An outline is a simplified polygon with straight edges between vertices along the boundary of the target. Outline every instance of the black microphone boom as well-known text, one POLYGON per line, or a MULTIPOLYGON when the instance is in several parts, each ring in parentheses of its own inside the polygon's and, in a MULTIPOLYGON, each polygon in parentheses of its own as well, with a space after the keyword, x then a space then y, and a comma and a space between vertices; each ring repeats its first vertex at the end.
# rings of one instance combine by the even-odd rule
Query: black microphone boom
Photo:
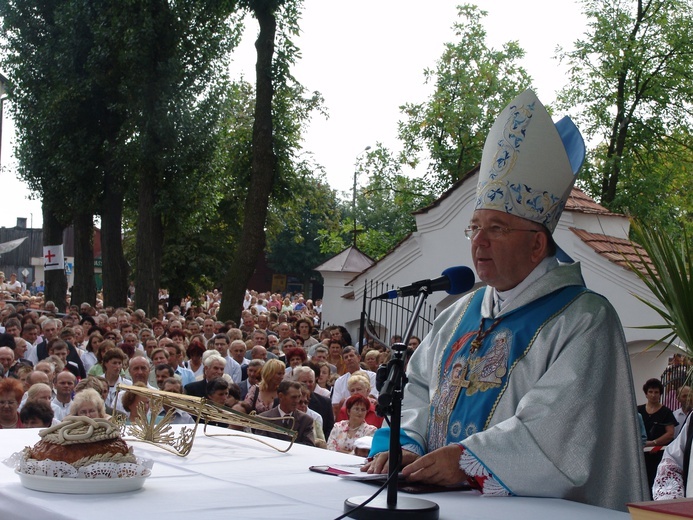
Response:
POLYGON ((391 299, 400 297, 415 296, 424 288, 428 294, 439 291, 445 291, 449 294, 460 294, 468 291, 473 288, 475 281, 474 273, 468 266, 456 266, 445 269, 440 277, 432 280, 430 279, 421 280, 413 283, 381 294, 375 297, 375 299, 391 299))

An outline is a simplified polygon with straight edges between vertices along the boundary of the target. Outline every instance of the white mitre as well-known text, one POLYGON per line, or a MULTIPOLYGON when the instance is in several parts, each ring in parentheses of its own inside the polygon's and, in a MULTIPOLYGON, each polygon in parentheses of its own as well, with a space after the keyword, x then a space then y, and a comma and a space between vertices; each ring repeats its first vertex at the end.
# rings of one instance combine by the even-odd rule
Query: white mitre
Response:
POLYGON ((542 104, 531 90, 526 90, 511 102, 496 119, 486 139, 481 162, 475 209, 490 209, 512 214, 543 225, 552 233, 555 229, 585 156, 585 146, 581 134, 569 117, 565 117, 555 124, 542 104))

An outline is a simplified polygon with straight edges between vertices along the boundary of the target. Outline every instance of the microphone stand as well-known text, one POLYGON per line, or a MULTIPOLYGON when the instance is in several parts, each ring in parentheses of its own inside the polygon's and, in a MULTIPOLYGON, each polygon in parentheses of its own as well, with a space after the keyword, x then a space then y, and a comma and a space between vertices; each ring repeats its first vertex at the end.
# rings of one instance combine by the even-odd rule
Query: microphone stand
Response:
POLYGON ((402 519, 439 520, 439 507, 435 502, 411 497, 402 497, 398 503, 398 474, 401 468, 402 452, 400 441, 401 419, 403 392, 407 380, 404 368, 407 345, 412 334, 424 303, 430 291, 428 286, 423 286, 419 290, 413 311, 404 336, 404 342, 392 344, 393 356, 387 365, 388 375, 380 391, 378 399, 378 415, 390 414, 389 478, 386 501, 379 495, 367 505, 348 513, 367 500, 370 496, 356 496, 345 500, 344 511, 351 518, 365 520, 397 520, 402 519))

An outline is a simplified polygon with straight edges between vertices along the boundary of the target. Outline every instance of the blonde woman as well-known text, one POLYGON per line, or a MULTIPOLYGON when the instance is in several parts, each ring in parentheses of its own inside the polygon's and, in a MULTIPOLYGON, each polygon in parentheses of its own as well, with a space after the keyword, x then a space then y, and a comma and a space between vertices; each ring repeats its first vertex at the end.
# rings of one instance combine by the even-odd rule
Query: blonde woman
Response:
MULTIPOLYGON (((383 417, 378 416, 375 411, 375 401, 370 397, 371 389, 370 378, 363 371, 357 371, 348 378, 347 387, 351 396, 356 395, 361 395, 367 398, 370 402, 365 418, 365 422, 378 428, 382 427, 383 417)), ((348 418, 347 413, 346 406, 342 406, 336 421, 346 420, 348 418)))
POLYGON ((77 416, 86 416, 93 419, 98 418, 110 418, 106 413, 104 401, 96 390, 91 388, 87 388, 75 394, 70 410, 70 415, 77 416))
POLYGON ((278 397, 277 388, 285 376, 286 365, 282 362, 276 359, 270 359, 264 365, 261 372, 261 381, 249 389, 245 400, 243 401, 244 407, 248 413, 255 411, 259 413, 270 410, 274 404, 274 400, 278 397))

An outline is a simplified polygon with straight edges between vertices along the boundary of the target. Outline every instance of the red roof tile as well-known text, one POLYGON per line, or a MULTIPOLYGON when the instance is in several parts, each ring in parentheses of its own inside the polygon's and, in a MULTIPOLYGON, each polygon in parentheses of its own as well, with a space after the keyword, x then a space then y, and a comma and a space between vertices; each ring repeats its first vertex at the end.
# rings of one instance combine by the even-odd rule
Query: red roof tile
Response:
POLYGON ((611 212, 607 209, 596 202, 578 188, 573 187, 570 195, 566 203, 565 209, 568 211, 596 214, 609 215, 618 215, 620 214, 611 212))
POLYGON ((570 227, 570 230, 574 233, 597 253, 610 261, 627 269, 630 269, 628 261, 643 274, 647 274, 643 261, 654 271, 654 267, 643 247, 628 240, 601 234, 590 233, 584 230, 570 227))

